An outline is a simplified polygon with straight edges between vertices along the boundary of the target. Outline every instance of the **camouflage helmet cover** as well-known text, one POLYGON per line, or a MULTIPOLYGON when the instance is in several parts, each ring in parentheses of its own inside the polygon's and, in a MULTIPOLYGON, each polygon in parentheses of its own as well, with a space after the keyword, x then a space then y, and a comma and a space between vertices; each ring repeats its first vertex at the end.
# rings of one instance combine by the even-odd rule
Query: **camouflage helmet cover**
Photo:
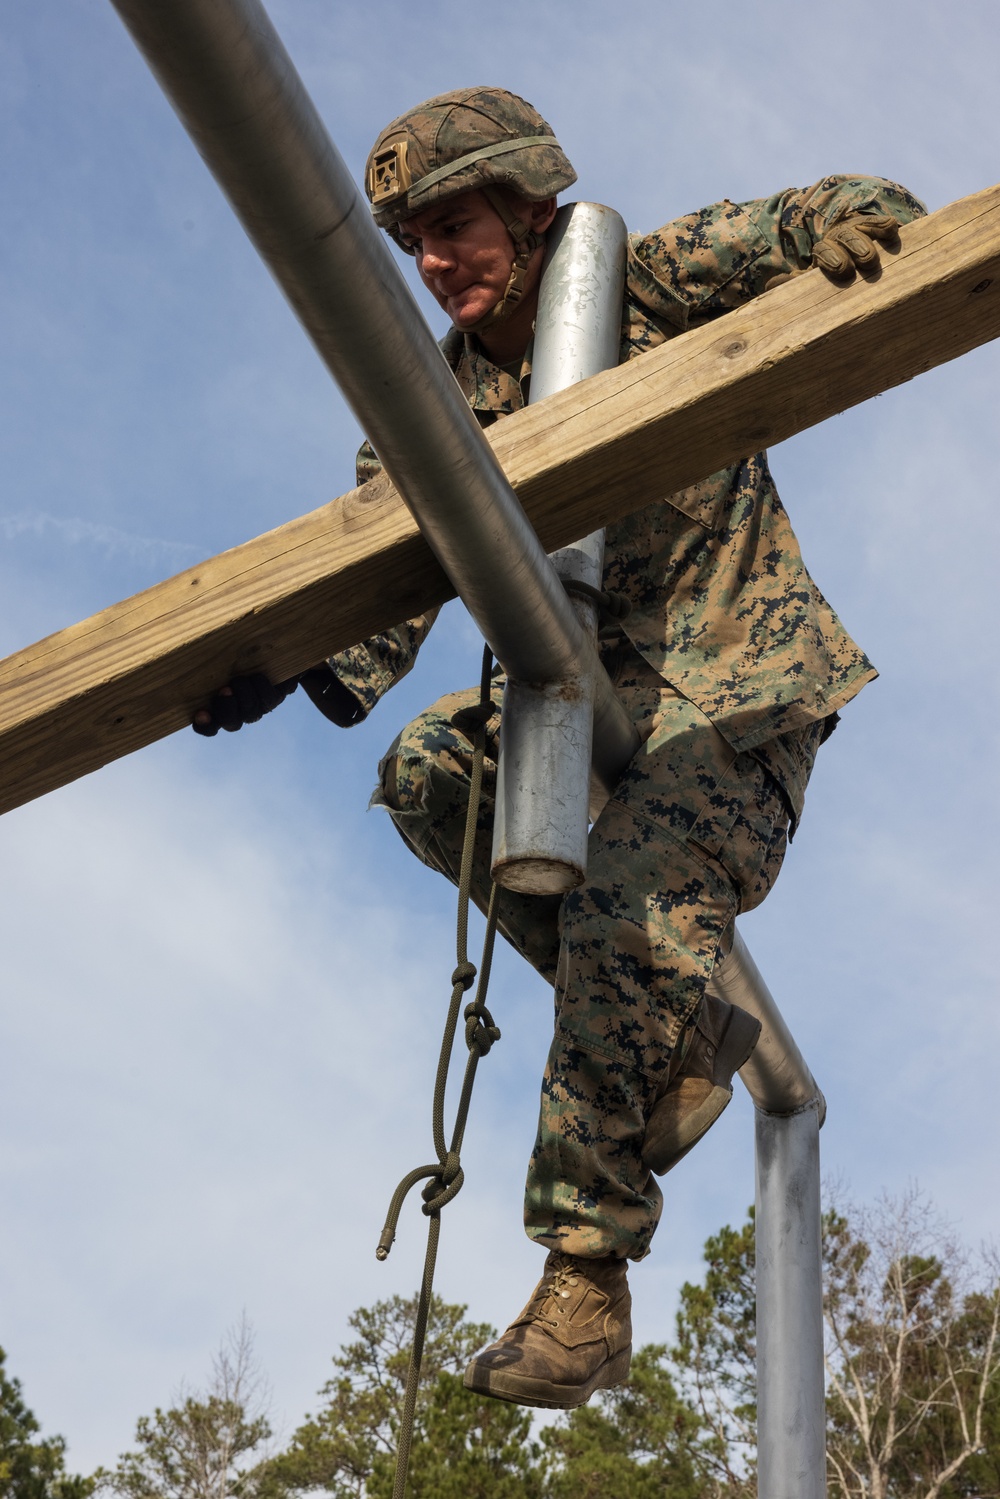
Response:
POLYGON ((396 237, 398 223, 458 194, 488 187, 506 188, 533 202, 555 195, 576 181, 576 174, 557 141, 551 127, 531 105, 515 94, 492 86, 453 91, 430 99, 401 115, 382 131, 368 158, 365 183, 377 225, 396 237))

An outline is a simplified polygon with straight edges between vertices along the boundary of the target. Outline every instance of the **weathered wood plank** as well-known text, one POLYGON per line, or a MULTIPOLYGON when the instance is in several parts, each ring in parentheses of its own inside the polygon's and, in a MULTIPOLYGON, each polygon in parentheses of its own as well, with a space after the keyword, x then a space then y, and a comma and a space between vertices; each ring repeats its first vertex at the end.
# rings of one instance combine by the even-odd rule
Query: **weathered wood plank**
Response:
MULTIPOLYGON (((1000 186, 954 203, 902 231, 900 248, 883 254, 880 274, 838 289, 818 272, 802 276, 717 322, 505 420, 490 433, 497 452, 548 550, 1000 335, 1000 186)), ((188 724, 193 709, 236 670, 264 669, 275 681, 452 593, 392 486, 381 479, 0 661, 0 812, 23 803, 188 724)))

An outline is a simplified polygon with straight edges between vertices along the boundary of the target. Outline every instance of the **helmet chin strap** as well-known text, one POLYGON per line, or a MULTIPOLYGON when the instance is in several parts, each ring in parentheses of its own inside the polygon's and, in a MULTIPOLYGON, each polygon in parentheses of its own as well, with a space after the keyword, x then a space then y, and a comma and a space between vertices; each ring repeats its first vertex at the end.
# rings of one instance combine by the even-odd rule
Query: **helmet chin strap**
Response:
POLYGON ((535 250, 544 243, 544 237, 525 224, 514 211, 506 194, 493 186, 486 185, 481 189, 501 219, 514 244, 515 252, 508 281, 503 294, 493 308, 475 323, 465 327, 464 332, 478 333, 506 321, 517 309, 524 295, 528 267, 535 250))

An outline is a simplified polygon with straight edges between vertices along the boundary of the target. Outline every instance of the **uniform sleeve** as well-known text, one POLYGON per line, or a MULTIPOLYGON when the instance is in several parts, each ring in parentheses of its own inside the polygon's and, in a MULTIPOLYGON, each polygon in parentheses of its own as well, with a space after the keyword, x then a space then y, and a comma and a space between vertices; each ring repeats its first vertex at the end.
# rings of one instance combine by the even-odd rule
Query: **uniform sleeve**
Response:
POLYGON ((813 246, 837 223, 850 214, 888 214, 902 225, 926 213, 925 206, 904 188, 884 179, 854 176, 826 177, 809 189, 787 191, 771 198, 744 205, 767 244, 767 251, 754 271, 754 291, 763 290, 763 283, 779 272, 809 268, 813 246))
POLYGON ((366 717, 382 696, 412 669, 419 649, 437 616, 438 610, 433 609, 328 658, 327 663, 343 686, 356 698, 366 717))
POLYGON ((774 275, 809 267, 814 244, 848 213, 890 214, 901 224, 925 214, 924 205, 904 188, 881 178, 831 175, 808 189, 790 189, 768 198, 739 203, 725 201, 678 219, 647 236, 633 236, 629 246, 629 291, 653 312, 679 329, 696 326, 759 295, 774 275))
POLYGON ((382 465, 370 443, 366 440, 360 448, 356 457, 356 483, 358 487, 382 473, 382 465))
MULTIPOLYGON (((327 664, 341 683, 356 698, 361 710, 358 721, 367 716, 383 695, 412 669, 421 644, 426 637, 439 611, 433 609, 328 658, 327 664)), ((357 481, 360 486, 381 472, 381 464, 370 444, 365 442, 356 457, 357 481)))

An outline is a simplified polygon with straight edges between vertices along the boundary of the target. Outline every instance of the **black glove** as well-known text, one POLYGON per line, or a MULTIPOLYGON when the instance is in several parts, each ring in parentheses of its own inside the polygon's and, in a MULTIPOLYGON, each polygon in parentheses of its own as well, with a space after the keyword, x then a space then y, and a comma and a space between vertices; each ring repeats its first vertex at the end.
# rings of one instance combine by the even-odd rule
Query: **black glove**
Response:
POLYGON ((365 708, 349 689, 342 683, 333 670, 326 662, 302 673, 299 680, 310 700, 328 720, 343 728, 351 727, 363 721, 366 716, 365 708))
POLYGON ((199 710, 192 725, 195 732, 206 737, 214 737, 220 728, 234 733, 248 723, 256 722, 283 702, 296 688, 299 679, 295 677, 279 684, 272 684, 263 673, 254 673, 234 678, 228 686, 213 696, 205 709, 199 710), (206 721, 198 722, 206 714, 210 715, 206 721))

